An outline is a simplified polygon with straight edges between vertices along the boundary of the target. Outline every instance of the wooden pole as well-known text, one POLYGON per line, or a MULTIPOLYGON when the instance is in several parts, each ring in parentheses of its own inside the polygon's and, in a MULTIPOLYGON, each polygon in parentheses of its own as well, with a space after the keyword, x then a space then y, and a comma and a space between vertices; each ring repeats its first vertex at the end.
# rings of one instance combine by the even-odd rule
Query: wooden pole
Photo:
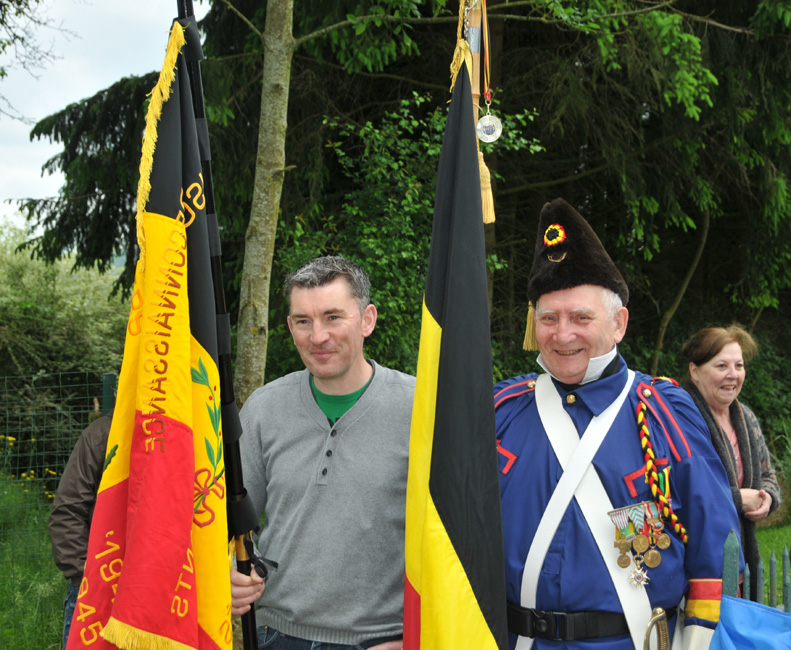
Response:
POLYGON ((482 46, 481 17, 481 4, 480 0, 473 0, 473 3, 468 12, 468 17, 467 40, 469 44, 472 56, 472 71, 471 82, 473 105, 473 118, 477 124, 480 112, 480 57, 482 46))
MULTIPOLYGON (((207 220, 209 231, 212 280, 217 322, 218 364, 223 435, 223 453, 225 461, 225 473, 229 536, 234 537, 238 571, 247 575, 253 570, 253 562, 243 542, 252 539, 252 529, 256 527, 258 522, 252 502, 244 487, 239 442, 242 432, 234 391, 230 331, 230 315, 227 310, 223 283, 219 233, 214 198, 210 159, 208 155, 208 138, 200 66, 198 60, 186 60, 192 94, 192 102, 196 119, 205 129, 206 155, 202 155, 201 166, 203 178, 207 220)), ((257 650, 257 628, 254 605, 241 617, 244 650, 257 650)), ((194 17, 192 0, 178 0, 178 19, 194 17)))
MULTIPOLYGON (((466 38, 470 48, 472 63, 471 86, 472 91, 473 113, 474 124, 477 125, 480 111, 480 58, 483 40, 482 27, 482 0, 472 0, 472 4, 467 12, 467 33, 466 38)), ((481 190, 483 223, 487 224, 495 222, 493 198, 490 173, 484 161, 483 154, 478 147, 478 156, 481 190)))

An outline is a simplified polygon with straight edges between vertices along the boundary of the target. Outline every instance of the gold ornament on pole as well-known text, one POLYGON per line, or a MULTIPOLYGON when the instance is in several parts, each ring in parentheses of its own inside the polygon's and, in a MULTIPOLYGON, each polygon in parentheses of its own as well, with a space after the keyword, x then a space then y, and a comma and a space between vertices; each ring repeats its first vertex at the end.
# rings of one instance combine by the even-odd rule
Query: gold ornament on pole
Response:
MULTIPOLYGON (((491 90, 488 85, 488 60, 489 56, 488 43, 488 24, 486 20, 485 0, 461 0, 457 33, 457 43, 451 65, 451 91, 462 64, 467 64, 471 80, 474 115, 476 119, 476 132, 478 139, 488 143, 496 140, 503 130, 500 120, 490 114, 491 90), (486 85, 485 93, 487 112, 484 117, 477 119, 480 110, 479 103, 480 93, 481 43, 483 39, 485 50, 484 61, 485 65, 484 74, 486 85)), ((478 156, 483 218, 483 223, 491 223, 495 222, 494 204, 491 181, 491 176, 478 144, 478 156)))

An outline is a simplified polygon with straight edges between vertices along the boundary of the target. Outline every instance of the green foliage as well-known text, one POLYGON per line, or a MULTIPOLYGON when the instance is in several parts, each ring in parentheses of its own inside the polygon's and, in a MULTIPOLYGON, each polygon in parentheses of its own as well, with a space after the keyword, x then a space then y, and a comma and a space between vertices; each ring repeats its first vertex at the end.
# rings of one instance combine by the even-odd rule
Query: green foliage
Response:
POLYGON ((337 24, 344 19, 349 22, 349 28, 329 31, 324 38, 311 40, 305 43, 305 49, 320 61, 330 57, 339 63, 347 73, 381 71, 401 57, 419 56, 420 52, 417 42, 410 36, 413 27, 408 22, 420 16, 425 4, 434 16, 445 10, 446 0, 435 0, 425 3, 408 0, 381 0, 377 2, 340 2, 329 5, 325 2, 303 2, 295 12, 301 33, 308 33, 337 24), (318 7, 320 11, 304 11, 318 7))
MULTIPOLYGON (((534 123, 538 115, 536 110, 525 108, 517 112, 503 113, 500 100, 493 99, 489 108, 500 119, 502 126, 502 134, 495 142, 489 143, 479 141, 480 150, 486 155, 496 155, 511 154, 524 155, 525 153, 536 154, 547 151, 537 138, 527 135, 535 128, 534 123)), ((500 174, 498 178, 505 180, 500 174)))
MULTIPOLYGON (((445 121, 445 110, 435 107, 428 97, 413 93, 413 98, 402 102, 397 110, 388 112, 379 123, 368 122, 361 126, 337 119, 326 120, 333 135, 328 145, 341 167, 349 185, 335 213, 300 216, 292 221, 281 219, 276 266, 281 275, 313 256, 332 253, 342 254, 358 261, 366 268, 372 279, 372 299, 379 312, 377 328, 367 344, 367 353, 381 363, 414 372, 416 364, 423 287, 430 240, 435 180, 445 121)), ((272 377, 299 366, 284 325, 285 314, 282 308, 273 310, 275 324, 271 331, 267 374, 272 377), (294 360, 292 365, 283 364, 288 359, 294 360)), ((518 149, 529 145, 519 129, 510 133, 509 146, 518 149)), ((281 287, 275 285, 270 305, 278 305, 281 287)), ((522 115, 509 118, 515 123, 525 119, 522 115)), ((503 266, 494 256, 492 264, 503 266)))
POLYGON ((138 172, 144 123, 146 96, 156 84, 157 72, 145 76, 125 78, 84 102, 73 104, 39 122, 32 131, 31 138, 46 138, 64 145, 63 151, 46 162, 44 172, 51 173, 61 171, 65 174, 66 184, 55 198, 31 199, 21 201, 21 210, 28 220, 31 234, 36 233, 24 246, 40 258, 49 261, 74 253, 73 261, 76 268, 92 268, 95 264, 101 273, 108 270, 119 253, 126 259, 123 273, 116 278, 115 289, 129 290, 133 281, 137 250, 135 221, 138 172))
POLYGON ((681 15, 651 12, 638 16, 637 23, 646 33, 648 40, 661 45, 653 54, 656 58, 655 63, 666 84, 661 96, 669 107, 674 101, 682 105, 687 116, 697 121, 701 115, 701 104, 713 107, 709 88, 718 84, 717 78, 703 64, 700 37, 685 30, 681 15))
POLYGON ((128 309, 118 298, 108 299, 115 276, 111 274, 102 275, 94 269, 70 272, 71 258, 49 264, 16 250, 24 239, 21 231, 10 226, 0 226, 0 369, 0 375, 24 375, 42 372, 62 372, 99 369, 106 372, 118 372, 120 368, 128 309))
MULTIPOLYGON (((436 176, 445 128, 446 106, 437 104, 430 96, 413 93, 411 98, 402 101, 396 109, 385 113, 381 120, 360 125, 341 118, 328 118, 324 121, 331 134, 326 146, 334 155, 346 180, 345 192, 334 209, 280 221, 274 277, 284 275, 313 256, 338 253, 360 263, 370 275, 372 300, 379 313, 376 329, 366 344, 366 353, 382 364, 412 373, 416 370, 424 285, 431 235, 436 176)), ((267 377, 276 377, 301 366, 291 344, 285 324, 285 307, 281 300, 282 288, 275 282, 270 300, 273 327, 270 331, 267 377)), ((533 112, 523 111, 515 115, 498 114, 508 127, 503 138, 504 151, 519 154, 540 150, 540 146, 525 133, 533 112)), ((493 271, 503 272, 507 264, 494 254, 487 260, 493 271)))
MULTIPOLYGON (((340 254, 358 262, 367 270, 372 282, 372 300, 379 313, 377 327, 367 343, 367 354, 382 364, 413 372, 416 368, 422 296, 431 232, 434 186, 445 121, 445 112, 435 108, 427 97, 414 94, 411 100, 406 100, 394 111, 388 112, 378 124, 368 122, 361 126, 336 118, 326 120, 334 137, 327 145, 336 157, 350 186, 335 211, 313 219, 281 220, 279 237, 284 245, 278 246, 277 268, 287 272, 315 255, 340 254)), ((295 357, 284 327, 285 313, 281 311, 271 332, 267 375, 274 377, 281 375, 284 368, 281 355, 295 357), (286 344, 278 345, 278 338, 286 344)), ((282 293, 281 286, 273 286, 273 292, 282 293)))
MULTIPOLYGON (((672 348, 690 333, 700 308, 713 320, 756 322, 758 331, 790 316, 786 294, 791 286, 791 215, 789 190, 791 127, 791 57, 788 1, 752 0, 736 3, 639 3, 632 0, 540 0, 489 6, 495 114, 505 122, 503 138, 483 147, 494 182, 496 224, 488 229, 493 282, 492 327, 496 374, 529 370, 532 356, 520 352, 526 306, 524 287, 531 263, 537 216, 543 203, 561 195, 584 213, 624 273, 632 291, 627 342, 640 367, 648 367, 661 317, 673 302, 697 249, 705 217, 711 225, 703 255, 665 340, 663 363, 672 348)), ((321 34, 295 50, 290 90, 287 159, 270 299, 270 376, 300 365, 283 325, 285 313, 278 282, 284 273, 314 254, 341 251, 367 264, 366 257, 403 260, 406 270, 393 263, 373 284, 385 290, 381 323, 374 336, 397 348, 381 357, 410 359, 399 338, 389 338, 390 301, 412 299, 409 290, 392 290, 397 277, 407 285, 422 273, 420 261, 412 267, 423 225, 408 216, 432 199, 434 162, 415 146, 416 136, 405 131, 403 148, 384 155, 378 132, 415 90, 444 96, 456 34, 456 7, 443 2, 345 0, 339 3, 297 0, 294 15, 294 37, 321 34), (394 242, 375 241, 377 231, 399 240, 404 231, 404 250, 396 254, 394 242), (399 168, 404 156, 417 159, 399 168), (345 124, 352 135, 339 134, 345 124)), ((222 3, 215 2, 204 23, 204 77, 210 128, 215 195, 221 227, 224 273, 230 311, 236 317, 239 277, 255 170, 263 54, 260 38, 222 3)), ((48 237, 69 239, 86 261, 102 258, 112 245, 134 252, 132 233, 90 228, 77 209, 71 222, 41 222, 48 237)), ((85 143, 84 156, 109 151, 129 169, 137 170, 138 139, 110 138, 85 130, 86 140, 63 140, 69 150, 85 143)), ((266 15, 265 2, 237 0, 233 4, 262 31, 266 15)), ((102 206, 92 223, 117 228, 124 220, 102 206)), ((75 182, 60 199, 74 201, 87 188, 75 182)), ((120 111, 119 134, 134 122, 133 112, 120 111)), ((51 256, 63 249, 54 246, 36 249, 51 256)), ((69 107, 75 124, 83 124, 78 109, 69 107)), ((788 345, 779 338, 778 355, 788 355, 788 345)), ((74 172, 90 177, 76 161, 74 172)))
POLYGON ((791 27, 791 7, 787 2, 780 0, 769 0, 759 3, 757 9, 750 22, 756 33, 756 37, 762 40, 775 35, 780 35, 787 34, 787 30, 791 27))
POLYGON ((750 406, 756 413, 775 462, 780 461, 787 455, 791 455, 791 405, 785 397, 791 392, 791 379, 788 375, 787 369, 788 365, 786 356, 780 352, 776 342, 762 336, 759 340, 760 347, 758 356, 748 366, 746 378, 740 399, 750 406))
POLYGON ((663 101, 669 106, 675 102, 683 106, 686 115, 697 121, 701 116, 701 105, 712 107, 710 87, 718 84, 717 79, 703 63, 701 37, 687 30, 681 13, 665 13, 659 9, 650 12, 635 8, 635 3, 622 0, 587 0, 583 2, 549 2, 545 7, 553 18, 566 27, 592 37, 605 71, 609 73, 624 71, 628 73, 635 64, 652 66, 652 77, 660 91, 663 101), (643 60, 634 59, 630 50, 635 42, 651 45, 642 51, 643 60))

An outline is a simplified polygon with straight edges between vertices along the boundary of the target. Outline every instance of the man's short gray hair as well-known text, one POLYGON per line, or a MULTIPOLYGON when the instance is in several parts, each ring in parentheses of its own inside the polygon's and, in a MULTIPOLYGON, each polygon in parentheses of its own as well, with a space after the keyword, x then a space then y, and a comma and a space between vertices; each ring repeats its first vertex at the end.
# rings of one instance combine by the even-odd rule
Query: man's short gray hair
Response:
POLYGON ((617 311, 623 306, 623 302, 618 294, 608 288, 602 287, 602 297, 604 306, 608 316, 607 320, 611 321, 615 319, 617 311))
MULTIPOLYGON (((613 321, 619 308, 623 307, 623 301, 619 295, 610 289, 603 287, 599 287, 602 292, 602 300, 606 315, 606 321, 613 321)), ((534 312, 534 319, 538 321, 539 313, 539 309, 536 308, 534 312)))
POLYGON ((296 270, 286 276, 284 285, 285 295, 290 307, 290 300, 291 292, 295 287, 307 289, 325 286, 331 283, 338 278, 346 279, 352 294, 362 312, 370 303, 370 280, 366 272, 356 264, 340 256, 325 256, 311 259, 296 270))

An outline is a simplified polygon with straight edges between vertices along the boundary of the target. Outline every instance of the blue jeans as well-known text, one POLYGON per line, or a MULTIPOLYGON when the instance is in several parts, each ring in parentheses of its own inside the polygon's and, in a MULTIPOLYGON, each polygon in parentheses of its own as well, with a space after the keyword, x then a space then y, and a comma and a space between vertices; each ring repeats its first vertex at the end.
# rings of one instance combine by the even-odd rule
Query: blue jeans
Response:
MULTIPOLYGON (((374 644, 369 641, 362 644, 342 644, 313 641, 298 638, 285 635, 274 629, 268 626, 258 626, 258 650, 364 650, 374 644)), ((389 637, 376 640, 376 644, 392 640, 400 639, 400 636, 396 637, 389 637)))
POLYGON ((75 610, 78 593, 78 587, 75 587, 70 579, 68 582, 68 590, 64 602, 64 615, 63 638, 63 650, 65 650, 67 642, 74 611, 75 610))

